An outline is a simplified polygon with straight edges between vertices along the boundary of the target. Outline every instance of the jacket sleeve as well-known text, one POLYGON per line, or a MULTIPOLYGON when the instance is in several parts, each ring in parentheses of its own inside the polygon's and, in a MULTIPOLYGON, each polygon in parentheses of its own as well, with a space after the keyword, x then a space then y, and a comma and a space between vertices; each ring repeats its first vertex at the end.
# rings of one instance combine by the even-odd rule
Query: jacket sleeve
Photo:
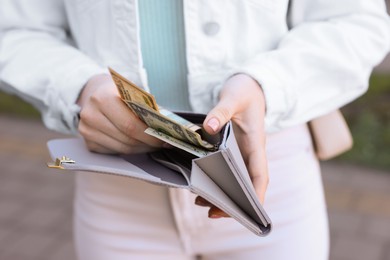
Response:
POLYGON ((352 101, 367 90, 369 77, 374 66, 380 62, 388 51, 390 46, 390 29, 389 20, 383 0, 297 0, 292 2, 291 13, 291 29, 282 39, 275 50, 257 55, 238 68, 234 69, 233 73, 247 73, 256 79, 261 85, 265 94, 267 106, 266 129, 270 132, 308 121, 316 117, 332 111, 352 101))
POLYGON ((75 103, 82 88, 90 77, 104 71, 101 67, 85 55, 72 46, 69 36, 64 4, 62 0, 41 0, 37 1, 15 0, 0 0, 0 79, 3 83, 0 88, 8 92, 14 93, 31 103, 41 111, 43 120, 47 127, 65 133, 76 133, 77 121, 77 116, 79 108, 75 103))

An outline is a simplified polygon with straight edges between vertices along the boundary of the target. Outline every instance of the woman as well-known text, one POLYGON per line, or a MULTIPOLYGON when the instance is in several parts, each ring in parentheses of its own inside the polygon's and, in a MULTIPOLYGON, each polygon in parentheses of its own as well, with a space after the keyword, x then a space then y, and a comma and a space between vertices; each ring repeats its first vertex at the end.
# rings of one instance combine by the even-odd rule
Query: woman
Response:
POLYGON ((152 92, 160 105, 173 110, 190 110, 208 114, 203 127, 210 133, 215 133, 229 120, 233 121, 238 142, 259 198, 273 221, 274 230, 268 237, 258 238, 216 208, 186 192, 153 186, 146 183, 109 176, 81 173, 76 177, 75 216, 75 240, 79 259, 192 259, 197 256, 203 259, 326 259, 328 255, 328 227, 319 167, 305 122, 341 107, 366 91, 371 70, 387 53, 390 39, 389 24, 383 0, 303 0, 297 1, 247 0, 205 1, 65 0, 42 0, 33 2, 18 0, 1 0, 0 21, 0 78, 17 93, 41 110, 45 126, 63 132, 80 132, 90 150, 102 153, 133 153, 150 151, 165 146, 162 142, 144 134, 145 125, 131 113, 121 101, 106 68, 110 66, 135 83, 152 92))

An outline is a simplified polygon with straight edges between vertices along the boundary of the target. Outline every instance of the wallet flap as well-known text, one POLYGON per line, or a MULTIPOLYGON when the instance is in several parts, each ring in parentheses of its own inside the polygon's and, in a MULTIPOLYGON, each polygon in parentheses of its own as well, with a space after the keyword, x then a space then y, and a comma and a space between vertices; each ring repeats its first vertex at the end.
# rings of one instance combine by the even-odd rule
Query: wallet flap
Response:
POLYGON ((255 234, 260 236, 265 235, 261 229, 260 229, 258 224, 254 221, 228 196, 225 193, 195 162, 192 167, 191 184, 191 190, 195 193, 202 197, 228 214, 239 222, 246 227, 255 234))
MULTIPOLYGON (((252 206, 246 205, 249 210, 255 210, 251 214, 256 216, 261 219, 261 222, 271 224, 271 221, 259 201, 246 166, 241 154, 239 147, 235 138, 232 125, 230 131, 230 132, 225 143, 224 142, 225 148, 220 150, 224 151, 223 155, 227 164, 234 174, 243 191, 244 191, 249 203, 252 206)), ((267 226, 267 224, 264 225, 267 226)))
POLYGON ((55 160, 64 156, 68 157, 74 161, 73 163, 65 163, 61 166, 66 170, 88 171, 102 173, 118 175, 139 179, 157 184, 175 187, 188 187, 188 184, 184 177, 177 172, 170 169, 154 161, 146 154, 138 154, 123 156, 122 157, 113 155, 101 154, 90 152, 87 148, 83 140, 79 138, 74 138, 70 139, 58 139, 49 141, 48 146, 52 159, 55 160))
MULTIPOLYGON (((233 201, 254 221, 258 224, 262 234, 268 233, 271 229, 271 222, 265 211, 262 207, 258 199, 238 146, 236 142, 232 126, 229 124, 226 130, 227 139, 222 144, 219 151, 205 157, 194 160, 194 163, 212 180, 217 184, 220 189, 226 193, 229 198, 233 201)), ((193 183, 191 177, 191 185, 193 183)))

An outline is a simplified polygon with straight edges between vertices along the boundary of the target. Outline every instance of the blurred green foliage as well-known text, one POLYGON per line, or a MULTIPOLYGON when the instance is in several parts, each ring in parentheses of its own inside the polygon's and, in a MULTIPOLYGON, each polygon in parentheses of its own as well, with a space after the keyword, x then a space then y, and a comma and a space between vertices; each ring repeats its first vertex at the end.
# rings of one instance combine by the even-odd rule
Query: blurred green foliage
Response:
MULTIPOLYGON (((369 166, 382 168, 390 170, 390 75, 378 74, 373 74, 370 80, 370 87, 367 93, 350 104, 341 109, 351 129, 354 139, 354 146, 352 150, 337 158, 337 160, 341 160, 364 164, 369 166)), ((4 114, 27 118, 39 118, 40 116, 38 111, 30 105, 15 96, 4 93, 0 91, 0 114, 4 114)))
POLYGON ((367 93, 350 104, 341 109, 351 129, 352 134, 354 138, 354 146, 352 150, 341 156, 337 159, 345 160, 390 170, 390 75, 382 74, 373 74, 370 80, 370 87, 367 93))
POLYGON ((18 96, 8 94, 4 92, 0 91, 0 115, 4 115, 5 114, 7 115, 20 117, 25 118, 40 118, 40 114, 39 113, 34 107, 17 97, 18 96))

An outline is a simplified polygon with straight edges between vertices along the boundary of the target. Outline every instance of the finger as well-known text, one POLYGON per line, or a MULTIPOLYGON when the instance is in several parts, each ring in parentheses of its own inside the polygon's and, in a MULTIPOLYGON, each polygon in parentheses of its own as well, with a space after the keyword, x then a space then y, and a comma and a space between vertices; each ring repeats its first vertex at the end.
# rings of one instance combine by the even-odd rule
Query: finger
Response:
POLYGON ((197 196, 195 200, 195 204, 199 206, 207 207, 211 207, 214 205, 202 197, 198 196, 197 196))
POLYGON ((269 183, 269 178, 267 162, 266 156, 264 148, 260 147, 257 151, 249 155, 248 162, 248 170, 258 198, 262 204, 264 204, 266 191, 269 183))
POLYGON ((251 179, 255 189, 257 196, 262 204, 264 203, 265 195, 268 186, 269 180, 267 161, 266 154, 266 139, 262 124, 258 121, 254 120, 250 121, 247 119, 243 119, 239 120, 235 120, 233 127, 237 140, 240 150, 241 151, 251 179), (251 122, 250 126, 247 122, 251 122))
POLYGON ((110 109, 102 112, 106 116, 116 128, 126 136, 136 139, 141 142, 149 145, 153 147, 159 147, 157 148, 163 147, 164 142, 143 132, 147 129, 147 125, 140 120, 133 112, 131 112, 123 102, 117 102, 114 109, 110 109), (118 111, 123 111, 119 114, 118 111))
POLYGON ((217 219, 218 218, 227 217, 231 217, 223 211, 217 207, 216 206, 212 206, 209 211, 208 214, 209 218, 217 219))
POLYGON ((208 207, 210 207, 208 214, 210 218, 231 217, 223 211, 217 207, 215 206, 207 200, 202 197, 198 196, 197 196, 195 200, 195 204, 199 206, 208 207))
POLYGON ((222 99, 208 114, 203 124, 204 129, 210 134, 214 134, 218 133, 223 126, 231 119, 235 112, 231 105, 226 99, 222 99))
POLYGON ((107 148, 95 142, 84 139, 87 147, 89 151, 97 153, 108 154, 117 154, 117 152, 107 148))
POLYGON ((79 130, 82 135, 86 141, 88 149, 95 152, 113 153, 128 154, 135 153, 139 153, 151 151, 155 150, 156 148, 150 146, 136 140, 134 140, 129 144, 124 143, 117 140, 95 129, 90 127, 84 123, 79 126, 79 130))
MULTIPOLYGON (((99 132, 112 138, 126 145, 141 145, 141 142, 131 137, 127 136, 120 131, 115 127, 109 119, 100 113, 92 113, 86 109, 81 111, 80 116, 79 131, 84 137, 89 139, 94 138, 94 133, 99 132)), ((97 139, 92 139, 96 141, 97 139)))

